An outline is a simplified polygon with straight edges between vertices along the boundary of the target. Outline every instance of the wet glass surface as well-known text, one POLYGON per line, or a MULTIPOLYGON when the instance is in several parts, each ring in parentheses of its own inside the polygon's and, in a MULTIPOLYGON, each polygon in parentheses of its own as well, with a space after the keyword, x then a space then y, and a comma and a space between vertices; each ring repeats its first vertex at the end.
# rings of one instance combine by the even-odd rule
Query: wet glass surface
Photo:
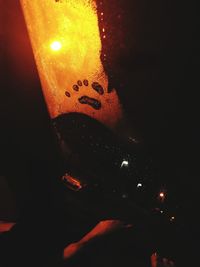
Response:
POLYGON ((39 0, 30 5, 26 0, 21 0, 42 85, 43 91, 55 131, 57 136, 65 167, 63 171, 65 185, 72 181, 71 189, 76 187, 75 180, 84 186, 77 187, 82 191, 86 190, 97 192, 100 198, 107 194, 118 199, 130 201, 145 209, 154 213, 165 214, 170 221, 174 214, 166 203, 170 194, 165 180, 159 172, 159 166, 143 143, 141 135, 137 132, 138 124, 136 120, 137 112, 141 112, 141 119, 145 103, 137 103, 140 101, 141 87, 146 86, 145 92, 148 98, 150 88, 146 81, 147 77, 157 75, 159 68, 159 38, 155 36, 160 32, 159 23, 159 17, 157 13, 153 21, 154 31, 152 47, 147 52, 143 39, 142 32, 151 37, 151 26, 148 30, 147 20, 145 16, 147 7, 140 3, 133 1, 112 0, 108 1, 77 0, 71 1, 46 1, 41 4, 39 0), (159 197, 160 192, 165 192, 165 198, 159 197))

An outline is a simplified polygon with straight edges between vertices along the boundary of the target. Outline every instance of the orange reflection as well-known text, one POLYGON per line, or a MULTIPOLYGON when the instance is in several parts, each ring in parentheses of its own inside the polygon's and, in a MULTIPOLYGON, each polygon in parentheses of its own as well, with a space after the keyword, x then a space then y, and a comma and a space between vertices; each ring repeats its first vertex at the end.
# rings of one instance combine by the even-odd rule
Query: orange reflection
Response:
POLYGON ((10 231, 15 224, 14 222, 10 222, 0 221, 0 234, 5 232, 10 231))
POLYGON ((62 177, 62 181, 66 184, 66 186, 69 188, 75 191, 78 191, 82 189, 84 185, 82 185, 80 181, 76 178, 75 178, 68 174, 66 174, 62 177))
POLYGON ((37 65, 44 94, 51 118, 54 118, 62 113, 77 112, 84 113, 95 118, 111 127, 114 126, 121 116, 121 110, 117 94, 115 90, 108 94, 107 92, 108 80, 103 68, 100 58, 101 42, 98 25, 98 19, 96 7, 96 2, 92 0, 67 0, 59 1, 47 0, 43 1, 37 0, 31 1, 25 0, 21 0, 21 4, 23 9, 37 65), (94 82, 98 82, 104 88, 105 92, 103 95, 99 95, 91 86, 82 86, 79 91, 74 91, 72 86, 78 82, 76 81, 88 79, 90 85, 94 82), (101 109, 96 110, 89 105, 82 105, 77 100, 84 95, 97 99, 101 104, 101 109))
POLYGON ((114 231, 120 230, 120 229, 132 227, 132 225, 127 225, 122 222, 123 221, 117 220, 107 220, 99 222, 90 232, 89 232, 80 240, 77 242, 73 243, 69 245, 64 249, 64 254, 63 252, 64 259, 67 259, 71 257, 77 253, 81 248, 94 240, 98 238, 106 235, 114 231))

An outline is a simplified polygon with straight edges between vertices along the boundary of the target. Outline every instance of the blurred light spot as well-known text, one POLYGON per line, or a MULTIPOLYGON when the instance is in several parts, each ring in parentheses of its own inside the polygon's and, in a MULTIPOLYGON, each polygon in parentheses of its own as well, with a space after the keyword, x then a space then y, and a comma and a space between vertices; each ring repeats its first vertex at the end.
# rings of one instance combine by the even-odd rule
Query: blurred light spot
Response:
POLYGON ((175 217, 173 215, 170 219, 170 221, 174 221, 175 219, 175 217))
POLYGON ((50 46, 53 51, 59 51, 62 47, 62 46, 61 42, 57 41, 53 41, 55 42, 52 42, 50 46))
POLYGON ((123 160, 121 164, 121 168, 124 167, 128 167, 129 163, 127 160, 123 160))
POLYGON ((15 224, 14 222, 10 222, 0 221, 0 234, 4 232, 10 231, 15 224))
POLYGON ((129 140, 134 143, 138 143, 138 141, 134 138, 133 137, 129 137, 129 140))
POLYGON ((142 185, 143 184, 139 183, 137 185, 138 189, 140 187, 142 187, 142 185))
POLYGON ((63 177, 62 175, 62 180, 67 187, 74 191, 78 191, 82 189, 84 185, 80 182, 77 178, 73 177, 70 175, 66 173, 63 177))
POLYGON ((158 195, 162 198, 164 198, 164 196, 165 196, 163 192, 162 192, 158 195))
POLYGON ((160 191, 157 198, 158 198, 158 201, 163 202, 164 202, 166 197, 166 193, 165 190, 161 190, 163 191, 160 191))

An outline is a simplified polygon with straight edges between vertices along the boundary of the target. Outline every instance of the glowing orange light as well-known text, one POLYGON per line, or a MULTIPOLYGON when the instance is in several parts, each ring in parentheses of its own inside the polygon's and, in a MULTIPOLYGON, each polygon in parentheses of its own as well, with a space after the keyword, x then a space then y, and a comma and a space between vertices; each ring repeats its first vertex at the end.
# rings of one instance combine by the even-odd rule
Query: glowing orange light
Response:
POLYGON ((164 202, 166 197, 166 193, 163 191, 161 191, 158 196, 158 200, 162 202, 164 202))
POLYGON ((62 47, 62 46, 61 42, 57 41, 53 41, 55 42, 51 43, 50 48, 54 51, 59 51, 62 47))
POLYGON ((63 113, 76 112, 83 113, 100 121, 110 127, 114 127, 122 116, 121 106, 115 89, 110 93, 107 92, 108 84, 108 78, 105 72, 100 58, 100 54, 102 49, 98 19, 96 1, 94 0, 66 0, 60 1, 44 0, 46 1, 36 0, 32 1, 26 0, 20 0, 31 41, 36 62, 41 82, 44 95, 51 118, 54 118, 63 113), (89 105, 83 105, 77 100, 84 95, 97 100, 101 103, 101 109, 96 110, 89 105), (101 95, 91 88, 94 82, 100 84, 103 88, 105 93, 101 95), (80 90, 74 91, 72 86, 77 85, 77 81, 83 81, 88 80, 88 86, 83 85, 80 90))
POLYGON ((14 222, 8 222, 0 221, 0 233, 6 232, 11 230, 12 228, 15 224, 14 222))
POLYGON ((67 187, 75 191, 78 191, 83 188, 83 186, 80 181, 76 178, 71 176, 72 175, 66 174, 62 177, 63 182, 67 185, 67 187))
POLYGON ((163 192, 162 192, 158 195, 162 198, 164 198, 164 196, 165 196, 163 192))
POLYGON ((73 243, 69 245, 64 249, 64 254, 63 252, 64 259, 68 259, 69 258, 79 251, 83 246, 97 237, 103 236, 118 229, 129 228, 133 226, 129 224, 126 225, 122 222, 118 220, 105 220, 107 221, 102 221, 99 223, 89 232, 80 240, 77 242, 73 243))

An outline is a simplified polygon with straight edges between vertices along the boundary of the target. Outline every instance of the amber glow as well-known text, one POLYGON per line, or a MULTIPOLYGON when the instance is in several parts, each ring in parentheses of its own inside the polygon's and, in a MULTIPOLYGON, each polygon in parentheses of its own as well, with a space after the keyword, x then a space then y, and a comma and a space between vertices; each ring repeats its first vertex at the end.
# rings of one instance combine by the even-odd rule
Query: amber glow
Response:
POLYGON ((162 192, 158 195, 162 198, 164 197, 164 193, 162 192))
POLYGON ((50 47, 52 49, 50 50, 57 51, 61 50, 62 46, 61 42, 57 41, 53 41, 55 42, 51 43, 50 47))
POLYGON ((62 177, 62 181, 66 184, 66 186, 69 188, 75 191, 77 191, 81 190, 84 186, 77 178, 70 176, 72 175, 66 174, 62 177))
POLYGON ((15 224, 14 222, 8 222, 0 221, 0 234, 4 232, 10 231, 15 224))
POLYGON ((166 192, 165 191, 161 191, 158 196, 158 200, 161 202, 164 202, 166 197, 166 192))
POLYGON ((158 256, 157 258, 157 253, 155 253, 151 255, 151 267, 157 267, 158 265, 157 264, 158 256))
POLYGON ((121 111, 118 97, 114 89, 111 93, 107 94, 108 79, 105 73, 100 59, 101 43, 98 24, 98 19, 96 7, 96 2, 93 0, 65 0, 59 1, 47 0, 43 1, 37 0, 31 1, 25 0, 21 0, 21 3, 25 17, 41 82, 43 91, 49 111, 51 117, 54 118, 60 114, 71 112, 80 112, 89 115, 110 126, 113 127, 121 116, 121 111), (74 91, 73 86, 80 80, 82 81, 88 79, 90 85, 94 82, 98 82, 105 90, 104 94, 100 95, 89 86, 82 86, 79 91, 74 91), (101 109, 96 110, 89 105, 80 104, 77 99, 84 95, 86 95, 101 102, 101 109))
POLYGON ((77 242, 73 243, 69 245, 64 249, 64 254, 63 252, 64 259, 67 259, 71 257, 79 251, 83 246, 99 237, 104 236, 114 231, 125 228, 129 228, 133 226, 131 225, 127 225, 122 222, 123 221, 115 220, 106 220, 100 222, 89 232, 80 240, 77 242))

